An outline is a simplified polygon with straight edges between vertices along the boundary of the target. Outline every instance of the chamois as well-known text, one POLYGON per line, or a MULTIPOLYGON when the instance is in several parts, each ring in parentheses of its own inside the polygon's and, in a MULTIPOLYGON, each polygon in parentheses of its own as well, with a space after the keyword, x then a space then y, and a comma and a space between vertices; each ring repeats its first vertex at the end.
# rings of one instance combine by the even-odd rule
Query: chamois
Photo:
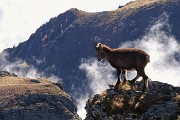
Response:
POLYGON ((132 48, 118 48, 114 49, 110 48, 107 46, 103 44, 96 42, 95 44, 95 48, 97 56, 98 61, 103 61, 101 60, 105 59, 110 63, 112 67, 116 68, 117 72, 117 75, 118 79, 115 85, 115 89, 117 89, 119 87, 120 83, 120 74, 122 73, 124 78, 124 82, 126 82, 126 70, 136 70, 137 72, 137 76, 129 82, 131 83, 129 84, 134 84, 136 80, 140 77, 143 77, 144 82, 143 91, 147 91, 148 89, 148 77, 145 73, 144 69, 148 62, 150 62, 149 58, 151 57, 144 51, 140 49, 132 48))

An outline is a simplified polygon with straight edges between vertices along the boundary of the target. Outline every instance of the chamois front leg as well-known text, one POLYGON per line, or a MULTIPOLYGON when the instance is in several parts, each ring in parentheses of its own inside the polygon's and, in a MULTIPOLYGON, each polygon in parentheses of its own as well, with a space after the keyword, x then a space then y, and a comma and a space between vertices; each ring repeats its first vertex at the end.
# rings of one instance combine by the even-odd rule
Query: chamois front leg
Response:
POLYGON ((139 74, 137 73, 136 77, 128 82, 130 83, 133 90, 135 90, 135 84, 136 80, 141 76, 137 75, 139 74))
POLYGON ((121 69, 119 70, 118 68, 117 71, 117 75, 118 79, 115 85, 115 89, 118 89, 120 84, 120 80, 121 69))
POLYGON ((122 69, 121 71, 122 71, 123 83, 125 84, 127 81, 126 77, 127 75, 126 70, 122 69))

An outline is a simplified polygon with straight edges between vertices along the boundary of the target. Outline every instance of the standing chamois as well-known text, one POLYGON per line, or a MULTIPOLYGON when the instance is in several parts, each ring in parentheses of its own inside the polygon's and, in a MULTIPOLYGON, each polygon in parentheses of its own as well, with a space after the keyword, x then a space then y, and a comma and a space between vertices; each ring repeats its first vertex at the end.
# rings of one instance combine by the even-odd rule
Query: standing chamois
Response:
POLYGON ((149 61, 150 56, 147 53, 140 49, 132 48, 120 48, 112 49, 105 45, 97 42, 95 42, 95 47, 98 61, 102 61, 102 59, 106 59, 111 65, 112 67, 116 68, 117 72, 117 75, 118 79, 115 86, 115 89, 119 89, 118 88, 120 84, 120 76, 121 72, 123 74, 124 82, 126 82, 126 70, 136 70, 137 72, 137 76, 129 82, 132 84, 134 84, 136 80, 140 77, 143 77, 144 82, 143 91, 147 91, 148 89, 148 77, 145 73, 144 69, 147 64, 150 60, 149 61))

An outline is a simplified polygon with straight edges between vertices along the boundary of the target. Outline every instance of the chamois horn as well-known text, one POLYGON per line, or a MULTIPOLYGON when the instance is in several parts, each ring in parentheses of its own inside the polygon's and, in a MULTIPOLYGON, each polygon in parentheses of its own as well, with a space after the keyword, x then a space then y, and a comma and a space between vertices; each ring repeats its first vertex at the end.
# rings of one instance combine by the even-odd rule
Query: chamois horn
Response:
POLYGON ((94 45, 96 48, 97 44, 98 46, 99 40, 102 39, 97 36, 95 36, 94 39, 94 45))

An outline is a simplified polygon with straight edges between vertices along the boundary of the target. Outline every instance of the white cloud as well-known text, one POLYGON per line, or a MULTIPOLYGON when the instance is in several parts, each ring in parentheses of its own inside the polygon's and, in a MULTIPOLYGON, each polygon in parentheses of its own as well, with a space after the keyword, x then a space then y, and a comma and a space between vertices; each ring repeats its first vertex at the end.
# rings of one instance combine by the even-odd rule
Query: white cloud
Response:
MULTIPOLYGON (((86 76, 88 79, 89 80, 87 84, 90 86, 92 94, 94 95, 95 94, 100 93, 104 90, 108 88, 108 85, 116 84, 115 83, 117 80, 113 74, 114 70, 107 62, 99 62, 95 59, 91 58, 93 59, 83 60, 81 66, 80 64, 80 69, 85 71, 86 72, 86 76)), ((80 117, 84 119, 86 114, 86 112, 84 108, 87 100, 89 100, 87 99, 93 95, 89 95, 89 93, 88 92, 85 96, 81 96, 78 101, 77 103, 78 109, 78 113, 80 116, 80 117)))
POLYGON ((0 0, 0 12, 0 19, 1 17, 0 26, 0 44, 1 42, 0 51, 1 51, 6 48, 11 47, 18 44, 20 42, 27 40, 31 34, 35 32, 36 29, 51 18, 56 16, 61 13, 71 8, 77 8, 81 10, 89 12, 104 11, 116 9, 118 8, 119 4, 124 4, 132 0, 97 0, 99 1, 94 0, 88 1, 90 0, 52 0, 27 0, 29 1, 21 0, 0 0))
POLYGON ((61 78, 58 77, 52 74, 51 75, 47 75, 43 72, 38 72, 38 71, 34 66, 30 65, 28 65, 25 61, 21 60, 17 60, 13 62, 9 62, 7 59, 8 54, 4 53, 5 54, 0 54, 0 62, 1 66, 0 67, 1 71, 7 71, 13 73, 14 73, 20 77, 27 77, 36 79, 37 78, 45 78, 51 81, 56 82, 61 81, 61 78))
POLYGON ((3 14, 1 7, 0 10, 0 22, 2 20, 3 14))
POLYGON ((86 71, 86 75, 89 81, 89 85, 93 93, 98 93, 103 92, 101 91, 108 87, 107 85, 110 84, 110 85, 116 82, 115 78, 113 74, 114 70, 115 72, 114 68, 111 67, 109 63, 105 62, 99 62, 95 59, 87 59, 89 60, 84 60, 80 66, 80 69, 86 71))

